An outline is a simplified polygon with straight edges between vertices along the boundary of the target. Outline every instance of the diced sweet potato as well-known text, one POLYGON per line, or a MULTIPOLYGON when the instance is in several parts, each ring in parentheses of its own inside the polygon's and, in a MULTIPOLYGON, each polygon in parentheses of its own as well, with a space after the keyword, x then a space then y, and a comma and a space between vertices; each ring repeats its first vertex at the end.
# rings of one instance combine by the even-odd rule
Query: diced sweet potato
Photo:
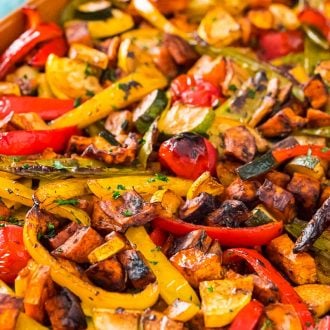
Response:
POLYGON ((226 154, 234 157, 243 162, 247 162, 251 161, 254 157, 256 152, 256 144, 254 136, 243 126, 238 126, 227 129, 225 132, 224 135, 225 152, 226 154))
POLYGON ((320 76, 315 76, 305 85, 304 89, 304 93, 309 102, 313 108, 318 109, 322 108, 327 102, 328 98, 328 94, 326 85, 325 85, 320 76))
POLYGON ((289 192, 278 186, 274 184, 270 181, 266 179, 263 184, 258 190, 257 194, 260 200, 265 206, 278 220, 282 220, 286 222, 290 222, 296 214, 296 209, 294 196, 289 192))
POLYGON ((157 49, 157 53, 153 55, 153 60, 157 67, 162 73, 171 78, 174 78, 177 74, 178 71, 177 66, 174 61, 168 49, 164 44, 157 49))
POLYGON ((215 280, 221 278, 221 258, 219 255, 211 253, 203 253, 200 249, 196 248, 190 248, 178 252, 170 258, 171 263, 177 268, 180 272, 194 288, 198 288, 200 282, 207 280, 215 280))
POLYGON ((90 227, 79 227, 76 231, 65 243, 61 245, 52 252, 53 255, 65 258, 74 261, 78 263, 83 263, 88 262, 88 254, 97 247, 103 243, 103 238, 95 230, 90 227))
POLYGON ((3 330, 15 330, 16 326, 16 322, 19 314, 22 309, 23 304, 22 303, 22 299, 11 296, 6 294, 0 293, 0 329, 3 330))
POLYGON ((50 268, 48 266, 38 265, 34 271, 30 279, 25 293, 24 300, 24 305, 25 313, 32 318, 41 323, 45 321, 46 314, 45 311, 45 301, 55 294, 55 290, 54 283, 51 278, 50 272, 50 268))
POLYGON ((98 286, 110 291, 121 291, 125 290, 126 284, 125 282, 126 278, 125 272, 122 266, 115 257, 96 263, 89 267, 86 271, 87 276, 92 282, 98 286))
POLYGON ((184 323, 182 322, 176 321, 169 318, 165 315, 159 312, 151 310, 147 310, 142 314, 140 324, 141 324, 143 329, 146 330, 161 330, 165 329, 178 330, 183 330, 184 328, 184 323))
POLYGON ((330 114, 323 112, 323 111, 310 108, 307 112, 308 126, 311 127, 319 127, 330 126, 330 114))
POLYGON ((120 262, 123 266, 127 273, 127 276, 134 288, 140 289, 144 289, 147 285, 156 281, 156 277, 155 276, 149 267, 142 254, 138 251, 132 249, 123 251, 118 254, 118 258, 120 262))
POLYGON ((297 253, 293 253, 294 244, 287 234, 284 234, 272 240, 267 246, 267 254, 270 260, 280 268, 294 283, 299 284, 315 283, 317 279, 316 276, 316 264, 314 259, 306 252, 297 253))
POLYGON ((65 24, 65 32, 66 38, 69 44, 77 43, 84 44, 84 45, 92 47, 93 46, 93 42, 87 26, 87 22, 75 20, 76 21, 70 21, 65 24))
POLYGON ((262 135, 267 138, 284 136, 292 132, 294 129, 303 127, 307 123, 307 119, 306 119, 295 114, 291 108, 284 108, 273 116, 260 126, 258 128, 262 135))
POLYGON ((78 298, 74 295, 67 289, 63 288, 59 294, 49 299, 45 303, 45 307, 53 329, 60 330, 81 330, 86 329, 87 325, 85 316, 81 308, 80 303, 78 298))
POLYGON ((77 223, 73 222, 71 222, 63 229, 53 237, 49 239, 49 244, 51 248, 51 249, 55 249, 61 245, 65 243, 65 241, 71 237, 75 232, 78 228, 79 226, 77 223))
POLYGON ((169 0, 151 0, 151 1, 157 8, 160 12, 164 14, 168 14, 178 12, 183 10, 186 9, 187 5, 188 5, 188 1, 186 0, 168 1, 169 0))
POLYGON ((274 303, 280 301, 280 297, 278 288, 274 285, 274 283, 268 280, 257 275, 252 274, 254 287, 253 290, 253 296, 264 304, 267 305, 270 303, 274 303))
POLYGON ((297 205, 299 205, 298 212, 299 217, 309 220, 316 210, 319 196, 320 192, 320 182, 314 178, 297 172, 295 172, 290 182, 287 187, 288 191, 290 191, 294 196, 296 200, 297 205))
POLYGON ((240 200, 241 201, 249 204, 253 202, 257 199, 257 191, 260 185, 260 183, 256 181, 244 181, 239 178, 236 179, 236 180, 229 185, 226 189, 226 195, 228 199, 240 200))
POLYGON ((270 171, 265 175, 265 177, 266 179, 272 182, 272 183, 285 189, 287 185, 290 181, 290 177, 288 174, 274 170, 270 171))

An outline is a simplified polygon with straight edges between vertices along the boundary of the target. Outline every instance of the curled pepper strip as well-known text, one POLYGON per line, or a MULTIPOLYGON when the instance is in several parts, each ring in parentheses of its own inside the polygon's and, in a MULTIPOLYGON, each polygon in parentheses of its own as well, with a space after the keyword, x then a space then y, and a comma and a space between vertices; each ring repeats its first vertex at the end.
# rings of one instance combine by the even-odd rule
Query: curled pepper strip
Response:
POLYGON ((35 206, 27 213, 23 233, 23 237, 25 246, 31 256, 36 262, 50 267, 52 279, 59 285, 67 288, 79 297, 85 303, 94 307, 98 307, 115 309, 121 307, 121 308, 142 310, 152 306, 157 301, 159 294, 158 284, 156 283, 148 285, 143 291, 134 294, 126 293, 122 293, 108 292, 100 288, 90 284, 84 281, 80 278, 74 275, 60 265, 38 241, 37 236, 38 228, 39 224, 38 219, 41 211, 35 206))
POLYGON ((294 308, 297 313, 302 325, 303 329, 308 329, 314 325, 314 320, 305 303, 301 299, 289 282, 284 279, 271 264, 269 261, 256 251, 254 250, 242 248, 234 248, 228 250, 224 252, 223 257, 223 264, 229 264, 238 260, 242 259, 249 263, 257 274, 261 277, 270 281, 276 285, 278 289, 280 294, 281 302, 285 304, 291 304, 294 308))
POLYGON ((60 37, 63 33, 60 27, 53 23, 43 23, 34 28, 28 29, 17 38, 7 49, 0 58, 0 79, 2 80, 11 68, 33 49, 38 43, 49 40, 55 38, 60 37))
POLYGON ((280 235, 283 227, 283 222, 278 221, 255 227, 234 228, 205 226, 188 223, 181 220, 162 217, 158 217, 152 221, 153 226, 164 230, 178 236, 184 235, 192 231, 200 229, 204 230, 211 238, 219 240, 220 244, 231 247, 238 246, 244 246, 244 247, 267 244, 272 239, 280 235))

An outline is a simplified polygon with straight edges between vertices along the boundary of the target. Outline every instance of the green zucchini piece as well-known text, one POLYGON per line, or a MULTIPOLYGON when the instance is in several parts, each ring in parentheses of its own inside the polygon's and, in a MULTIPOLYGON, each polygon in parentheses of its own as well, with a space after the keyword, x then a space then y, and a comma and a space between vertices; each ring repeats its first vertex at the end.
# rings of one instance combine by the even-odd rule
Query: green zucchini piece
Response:
POLYGON ((250 218, 245 222, 245 225, 249 227, 254 227, 262 225, 275 221, 274 217, 268 212, 262 204, 259 205, 258 205, 252 210, 252 214, 250 218))
POLYGON ((111 9, 111 4, 110 2, 105 0, 100 0, 102 1, 90 1, 86 3, 81 4, 76 8, 76 12, 75 17, 84 20, 101 20, 106 19, 112 16, 111 9))
POLYGON ((178 134, 184 132, 194 132, 200 134, 205 134, 211 125, 213 121, 215 116, 215 112, 209 107, 198 107, 190 105, 186 105, 176 102, 172 107, 164 111, 161 116, 159 121, 158 126, 160 132, 166 135, 173 135, 178 134))
POLYGON ((164 91, 157 89, 152 92, 142 99, 142 100, 139 104, 135 109, 133 113, 133 122, 135 123, 137 130, 141 133, 145 133, 156 117, 160 115, 167 105, 168 101, 167 97, 164 91))
POLYGON ((138 154, 138 159, 144 170, 145 168, 146 170, 148 160, 153 150, 153 147, 157 140, 158 136, 158 127, 157 118, 150 126, 147 131, 144 135, 142 140, 141 147, 138 154))
POLYGON ((105 20, 100 20, 88 21, 87 23, 90 34, 93 38, 98 39, 106 38, 112 36, 117 35, 130 29, 134 26, 134 22, 132 16, 117 9, 112 9, 112 17, 105 20))

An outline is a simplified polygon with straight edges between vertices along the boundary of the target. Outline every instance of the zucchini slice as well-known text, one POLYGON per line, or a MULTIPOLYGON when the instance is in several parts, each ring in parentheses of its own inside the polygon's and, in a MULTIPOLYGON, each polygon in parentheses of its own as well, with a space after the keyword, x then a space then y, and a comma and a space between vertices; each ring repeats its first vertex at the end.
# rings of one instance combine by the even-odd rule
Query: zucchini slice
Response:
POLYGON ((163 112, 159 121, 158 127, 160 132, 166 135, 173 135, 178 134, 184 132, 193 132, 201 134, 205 134, 212 123, 215 115, 214 111, 209 107, 198 107, 190 105, 185 105, 177 102, 169 109, 163 112))
POLYGON ((112 17, 105 20, 95 20, 87 22, 88 29, 92 37, 96 39, 100 39, 110 37, 121 33, 130 29, 134 26, 134 22, 132 16, 117 9, 112 9, 112 17))
POLYGON ((110 2, 105 0, 100 0, 102 1, 92 1, 85 3, 80 4, 76 9, 76 13, 75 14, 76 18, 78 18, 84 20, 103 20, 108 18, 112 16, 111 9, 111 4, 110 2))
POLYGON ((165 109, 168 102, 167 97, 164 91, 157 89, 152 92, 142 99, 142 100, 136 108, 133 113, 133 122, 135 123, 137 130, 141 133, 145 133, 149 127, 158 115, 165 109))

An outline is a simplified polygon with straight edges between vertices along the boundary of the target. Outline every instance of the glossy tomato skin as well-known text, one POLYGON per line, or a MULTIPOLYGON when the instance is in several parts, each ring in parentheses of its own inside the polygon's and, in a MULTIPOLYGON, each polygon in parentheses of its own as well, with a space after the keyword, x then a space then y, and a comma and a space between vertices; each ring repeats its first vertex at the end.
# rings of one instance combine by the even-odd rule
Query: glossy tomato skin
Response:
POLYGON ((203 172, 208 171, 215 173, 216 162, 217 158, 217 151, 209 141, 201 136, 193 133, 181 133, 163 142, 160 147, 158 155, 160 163, 166 168, 169 169, 178 176, 193 180, 199 177, 203 172))
POLYGON ((304 40, 302 33, 299 31, 271 31, 264 33, 259 37, 260 57, 265 60, 271 60, 279 57, 284 56, 290 53, 298 52, 303 50, 304 40))
POLYGON ((221 93, 219 88, 214 85, 209 81, 204 80, 201 78, 196 80, 192 75, 183 74, 174 79, 170 88, 171 94, 174 101, 178 100, 183 103, 196 106, 207 107, 211 107, 217 105, 221 97, 221 93))
POLYGON ((23 228, 15 225, 6 225, 0 228, 0 279, 9 284, 13 283, 18 273, 21 269, 25 267, 30 257, 24 246, 23 239, 23 228))

